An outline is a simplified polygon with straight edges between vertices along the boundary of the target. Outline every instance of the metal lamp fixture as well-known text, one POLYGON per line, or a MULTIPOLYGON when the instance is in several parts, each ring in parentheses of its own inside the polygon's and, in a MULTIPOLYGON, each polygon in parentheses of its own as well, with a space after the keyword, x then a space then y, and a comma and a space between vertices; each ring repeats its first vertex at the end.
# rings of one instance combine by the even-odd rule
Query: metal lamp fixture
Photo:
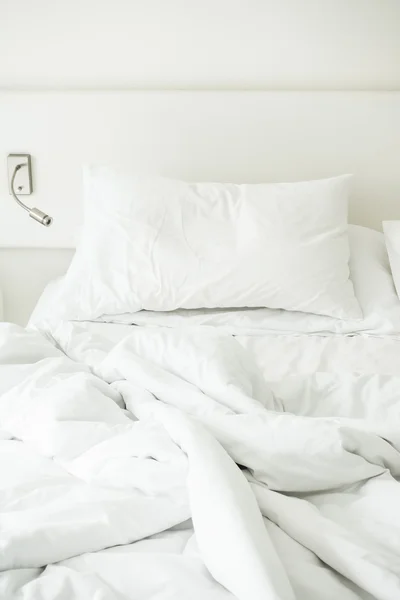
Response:
MULTIPOLYGON (((15 188, 15 179, 18 171, 24 167, 28 169, 28 186, 29 190, 24 192, 30 194, 32 185, 31 178, 30 155, 21 155, 25 158, 25 162, 19 162, 13 167, 10 183, 10 192, 17 204, 26 211, 27 211, 30 217, 39 223, 47 227, 51 225, 53 221, 52 217, 35 207, 31 208, 24 204, 18 197, 15 188)), ((9 155, 9 159, 16 159, 19 155, 9 155)), ((20 188, 17 189, 21 194, 20 188)))

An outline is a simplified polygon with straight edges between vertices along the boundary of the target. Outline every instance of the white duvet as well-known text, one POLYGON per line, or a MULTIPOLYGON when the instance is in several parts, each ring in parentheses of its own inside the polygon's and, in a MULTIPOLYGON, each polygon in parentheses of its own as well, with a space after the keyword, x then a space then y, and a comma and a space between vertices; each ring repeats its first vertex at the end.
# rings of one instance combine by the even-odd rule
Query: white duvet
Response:
POLYGON ((400 433, 400 352, 400 343, 394 339, 351 337, 315 338, 280 336, 233 337, 209 326, 181 328, 65 323, 50 338, 9 325, 0 327, 0 598, 8 600, 231 600, 356 600, 395 600, 400 598, 400 433))

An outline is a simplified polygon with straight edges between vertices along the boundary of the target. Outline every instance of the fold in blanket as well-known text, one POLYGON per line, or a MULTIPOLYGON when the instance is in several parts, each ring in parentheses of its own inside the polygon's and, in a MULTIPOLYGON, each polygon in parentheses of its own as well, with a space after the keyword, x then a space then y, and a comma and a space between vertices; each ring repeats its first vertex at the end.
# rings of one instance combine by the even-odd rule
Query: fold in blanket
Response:
POLYGON ((400 598, 400 484, 400 437, 393 421, 373 423, 360 419, 302 416, 285 412, 283 401, 275 396, 250 357, 236 339, 211 328, 182 329, 134 327, 120 342, 89 333, 81 324, 62 324, 51 339, 11 326, 0 327, 0 569, 0 598, 30 600, 64 598, 128 599, 139 598, 274 600, 366 599, 393 600, 400 598))

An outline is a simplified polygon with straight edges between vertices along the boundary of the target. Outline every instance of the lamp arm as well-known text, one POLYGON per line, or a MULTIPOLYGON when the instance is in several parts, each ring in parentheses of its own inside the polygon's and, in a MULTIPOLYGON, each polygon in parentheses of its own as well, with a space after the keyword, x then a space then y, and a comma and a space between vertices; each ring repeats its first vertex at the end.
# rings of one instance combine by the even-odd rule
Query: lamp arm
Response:
POLYGON ((11 193, 14 199, 19 206, 28 212, 29 216, 41 224, 47 227, 51 225, 53 220, 51 217, 39 209, 35 208, 31 208, 24 204, 18 197, 15 191, 14 186, 15 178, 18 171, 25 165, 23 164, 16 164, 11 180, 11 193))
POLYGON ((23 165, 22 164, 18 164, 17 166, 16 164, 11 180, 11 193, 14 199, 19 206, 28 212, 32 211, 31 210, 28 206, 23 203, 17 196, 14 189, 14 184, 16 175, 23 165))

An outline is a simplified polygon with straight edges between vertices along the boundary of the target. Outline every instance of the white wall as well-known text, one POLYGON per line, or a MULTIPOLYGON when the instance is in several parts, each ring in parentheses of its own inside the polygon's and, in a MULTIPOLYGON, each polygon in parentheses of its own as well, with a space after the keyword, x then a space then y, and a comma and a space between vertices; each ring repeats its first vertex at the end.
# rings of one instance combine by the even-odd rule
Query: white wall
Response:
POLYGON ((0 247, 73 248, 82 218, 82 164, 117 164, 139 172, 149 172, 193 181, 270 182, 315 179, 346 173, 354 174, 349 217, 353 223, 380 228, 382 220, 398 218, 400 190, 400 92, 360 92, 176 91, 125 91, 119 92, 0 92, 0 155, 11 151, 29 151, 33 156, 33 175, 34 193, 25 199, 29 205, 38 207, 54 217, 53 225, 47 230, 30 219, 10 197, 5 176, 0 181, 0 247))
POLYGON ((4 320, 24 325, 26 324, 31 313, 45 286, 49 281, 65 273, 72 258, 73 250, 54 249, 50 252, 42 249, 0 249, 0 288, 2 293, 4 320))
POLYGON ((400 90, 400 0, 0 0, 0 88, 134 88, 297 89, 400 90))

